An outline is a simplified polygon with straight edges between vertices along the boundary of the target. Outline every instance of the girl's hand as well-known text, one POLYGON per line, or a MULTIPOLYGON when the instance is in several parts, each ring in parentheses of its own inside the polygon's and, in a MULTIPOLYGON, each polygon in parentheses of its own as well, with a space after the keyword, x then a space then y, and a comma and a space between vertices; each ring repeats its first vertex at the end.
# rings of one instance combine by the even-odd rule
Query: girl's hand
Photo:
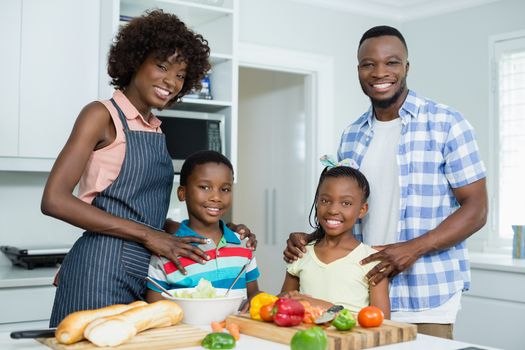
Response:
POLYGON ((291 263, 299 258, 301 258, 306 251, 305 245, 307 244, 307 234, 303 232, 294 232, 289 235, 287 242, 287 246, 283 252, 284 256, 283 258, 287 263, 291 263))
POLYGON ((256 236, 248 227, 243 224, 239 224, 229 223, 227 225, 230 229, 234 231, 240 235, 241 240, 248 238, 248 242, 246 244, 247 247, 253 250, 256 250, 257 245, 257 241, 256 236))
POLYGON ((146 242, 144 244, 145 247, 155 254, 165 257, 174 263, 177 268, 181 273, 185 274, 187 273, 178 258, 181 257, 186 257, 198 263, 205 264, 210 258, 206 253, 199 248, 191 244, 192 243, 205 244, 207 240, 203 238, 193 237, 178 237, 162 232, 152 230, 147 236, 146 242))
POLYGON ((300 293, 300 292, 295 290, 295 291, 286 292, 279 295, 279 297, 283 298, 290 298, 299 301, 306 301, 312 306, 318 307, 325 310, 333 306, 333 304, 327 301, 320 299, 314 298, 309 295, 300 293))

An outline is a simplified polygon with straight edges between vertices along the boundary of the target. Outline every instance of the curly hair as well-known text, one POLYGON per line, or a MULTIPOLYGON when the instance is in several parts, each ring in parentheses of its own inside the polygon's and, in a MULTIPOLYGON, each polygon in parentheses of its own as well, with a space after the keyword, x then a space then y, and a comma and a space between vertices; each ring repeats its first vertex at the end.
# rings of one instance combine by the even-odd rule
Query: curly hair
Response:
POLYGON ((110 48, 108 60, 108 74, 112 79, 111 84, 118 89, 123 89, 129 85, 134 74, 149 55, 154 54, 159 60, 165 60, 176 52, 180 60, 187 63, 186 77, 182 88, 178 95, 168 102, 168 106, 178 101, 193 88, 201 89, 201 80, 211 67, 208 60, 210 52, 207 40, 192 31, 174 14, 164 13, 161 9, 147 10, 144 15, 135 18, 120 30, 110 48))

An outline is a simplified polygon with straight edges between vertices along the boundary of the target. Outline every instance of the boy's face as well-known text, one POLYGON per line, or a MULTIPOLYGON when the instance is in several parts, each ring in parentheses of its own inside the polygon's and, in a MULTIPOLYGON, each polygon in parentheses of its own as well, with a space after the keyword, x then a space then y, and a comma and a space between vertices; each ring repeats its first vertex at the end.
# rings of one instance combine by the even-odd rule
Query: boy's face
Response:
POLYGON ((317 200, 317 220, 328 236, 337 236, 346 233, 351 232, 353 226, 358 218, 362 218, 366 213, 368 208, 368 204, 363 202, 363 193, 355 180, 347 177, 326 177, 319 188, 319 192, 317 200))
POLYGON ((217 223, 221 218, 231 207, 232 199, 233 175, 229 167, 222 163, 211 162, 199 165, 196 165, 191 174, 188 178, 186 186, 179 186, 178 191, 178 197, 180 201, 186 201, 189 218, 192 221, 197 221, 203 224, 208 225, 217 223))

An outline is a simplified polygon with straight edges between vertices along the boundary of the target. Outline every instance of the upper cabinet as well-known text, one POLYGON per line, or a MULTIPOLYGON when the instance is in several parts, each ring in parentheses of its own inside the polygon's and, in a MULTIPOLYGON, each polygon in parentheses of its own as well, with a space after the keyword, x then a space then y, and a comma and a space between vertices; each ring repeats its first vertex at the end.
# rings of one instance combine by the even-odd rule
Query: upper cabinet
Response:
POLYGON ((83 106, 94 100, 110 98, 113 92, 107 72, 107 58, 109 47, 123 19, 141 15, 148 9, 159 8, 175 14, 195 32, 203 35, 211 49, 211 70, 209 74, 211 100, 185 97, 182 102, 170 108, 188 113, 214 113, 223 115, 225 120, 225 153, 236 167, 237 106, 238 66, 237 55, 238 31, 237 26, 238 0, 79 0, 1 0, 0 5, 0 40, 3 46, 0 71, 3 81, 0 91, 4 108, 0 114, 0 170, 27 171, 49 171, 53 163, 68 137, 76 118, 83 106))
POLYGON ((0 68, 0 75, 3 81, 0 85, 0 95, 2 99, 3 110, 0 115, 1 126, 0 129, 0 157, 16 157, 18 153, 18 117, 19 103, 18 98, 19 94, 20 54, 20 40, 19 31, 21 26, 22 10, 22 0, 6 0, 0 6, 0 41, 3 47, 0 68))
POLYGON ((66 141, 76 118, 82 107, 91 101, 98 99, 99 61, 99 32, 100 1, 70 0, 3 0, 0 4, 0 42, 8 47, 3 50, 0 74, 3 80, 1 95, 4 108, 0 115, 0 170, 33 171, 48 171, 66 141))

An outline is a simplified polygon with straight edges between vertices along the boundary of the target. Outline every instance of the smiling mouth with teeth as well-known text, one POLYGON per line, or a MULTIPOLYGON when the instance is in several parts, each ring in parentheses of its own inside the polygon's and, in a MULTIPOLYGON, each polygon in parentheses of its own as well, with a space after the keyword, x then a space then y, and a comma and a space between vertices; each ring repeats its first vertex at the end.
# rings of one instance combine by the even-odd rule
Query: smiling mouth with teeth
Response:
POLYGON ((380 84, 373 84, 373 87, 376 88, 383 89, 391 86, 392 85, 394 84, 392 83, 382 83, 380 84))
POLYGON ((170 95, 170 91, 165 89, 163 89, 159 87, 155 87, 155 91, 160 95, 166 97, 170 95))

